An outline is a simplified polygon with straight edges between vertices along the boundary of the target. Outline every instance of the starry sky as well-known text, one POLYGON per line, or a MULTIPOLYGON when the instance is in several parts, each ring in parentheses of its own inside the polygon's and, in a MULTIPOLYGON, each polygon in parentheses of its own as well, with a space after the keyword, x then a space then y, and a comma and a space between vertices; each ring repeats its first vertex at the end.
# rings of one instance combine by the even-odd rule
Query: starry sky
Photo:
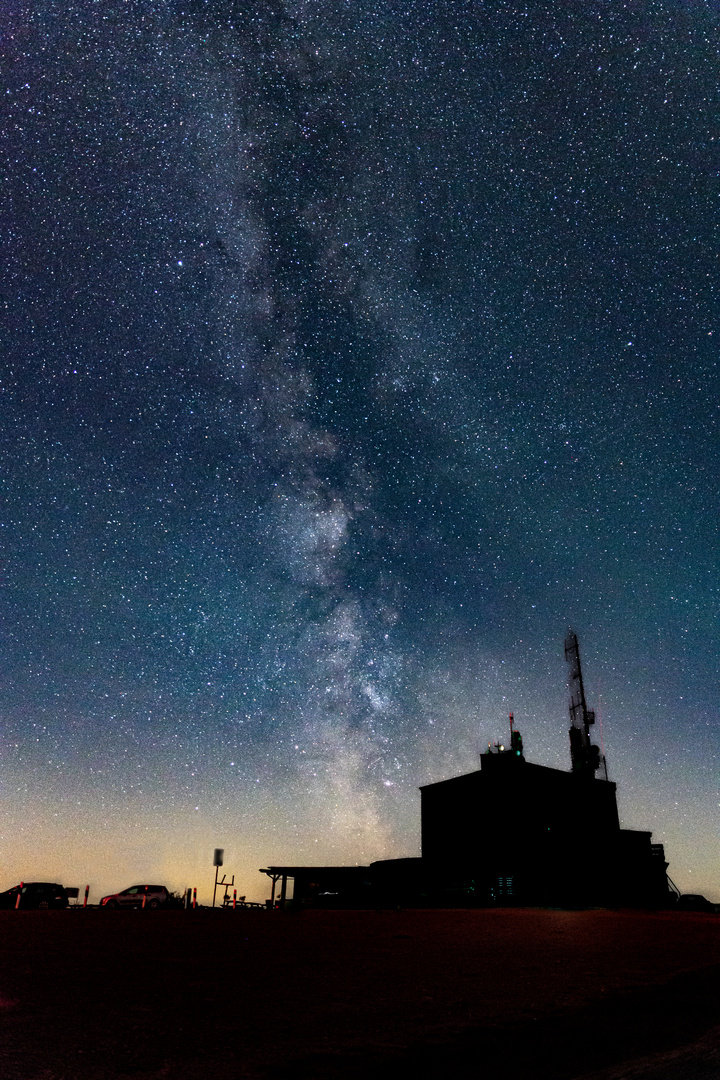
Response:
POLYGON ((0 385, 1 516, 0 888, 35 878, 91 887, 91 899, 145 879, 210 896, 215 846, 248 899, 265 899, 268 863, 350 864, 419 853, 419 785, 476 769, 487 742, 505 736, 511 709, 532 762, 569 769, 565 631, 578 631, 589 705, 595 708, 624 826, 654 830, 678 887, 720 900, 720 742, 717 685, 718 383, 714 291, 716 145, 710 120, 717 88, 720 7, 715 0, 435 0, 255 0, 2 0, 2 377, 0 385))

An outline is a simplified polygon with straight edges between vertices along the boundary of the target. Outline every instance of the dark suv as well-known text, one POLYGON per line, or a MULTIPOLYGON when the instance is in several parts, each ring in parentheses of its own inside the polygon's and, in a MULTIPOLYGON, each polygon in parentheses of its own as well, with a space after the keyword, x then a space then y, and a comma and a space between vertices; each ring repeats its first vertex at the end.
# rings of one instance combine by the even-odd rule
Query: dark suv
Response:
POLYGON ((126 889, 121 892, 103 897, 100 901, 99 906, 109 908, 140 908, 144 906, 148 908, 156 908, 169 906, 170 895, 166 887, 155 885, 137 885, 126 889))
POLYGON ((14 887, 0 894, 0 909, 7 909, 19 907, 21 909, 63 909, 68 907, 68 899, 66 891, 63 886, 55 883, 39 882, 28 882, 14 887), (20 900, 18 905, 18 895, 20 900))

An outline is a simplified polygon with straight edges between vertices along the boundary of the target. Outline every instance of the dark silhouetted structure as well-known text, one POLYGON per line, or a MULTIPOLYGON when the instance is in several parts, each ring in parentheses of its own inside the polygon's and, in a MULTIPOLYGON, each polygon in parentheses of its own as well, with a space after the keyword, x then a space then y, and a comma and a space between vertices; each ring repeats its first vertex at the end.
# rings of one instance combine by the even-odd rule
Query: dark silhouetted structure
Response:
POLYGON ((482 755, 480 770, 421 787, 422 851, 421 859, 384 860, 365 867, 272 867, 263 872, 283 881, 283 902, 287 878, 294 878, 294 902, 338 906, 366 906, 385 904, 458 906, 498 904, 557 906, 666 906, 671 899, 662 844, 652 844, 650 832, 620 829, 615 784, 608 780, 605 759, 589 735, 596 718, 586 703, 577 637, 570 631, 564 645, 569 667, 571 772, 531 764, 524 757, 522 739, 511 714, 509 746, 494 744, 482 755))

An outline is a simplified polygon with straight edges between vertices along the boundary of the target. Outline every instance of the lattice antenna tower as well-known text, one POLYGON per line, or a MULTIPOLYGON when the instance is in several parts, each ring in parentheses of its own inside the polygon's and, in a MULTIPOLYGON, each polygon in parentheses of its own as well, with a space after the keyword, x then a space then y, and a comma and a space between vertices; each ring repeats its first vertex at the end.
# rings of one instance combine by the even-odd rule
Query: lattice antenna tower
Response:
POLYGON ((572 768, 573 772, 592 778, 604 762, 599 748, 590 741, 590 728, 595 722, 595 713, 587 707, 584 688, 577 635, 574 631, 570 630, 565 640, 564 649, 566 659, 570 666, 569 682, 570 696, 569 710, 571 722, 571 726, 569 730, 572 768))

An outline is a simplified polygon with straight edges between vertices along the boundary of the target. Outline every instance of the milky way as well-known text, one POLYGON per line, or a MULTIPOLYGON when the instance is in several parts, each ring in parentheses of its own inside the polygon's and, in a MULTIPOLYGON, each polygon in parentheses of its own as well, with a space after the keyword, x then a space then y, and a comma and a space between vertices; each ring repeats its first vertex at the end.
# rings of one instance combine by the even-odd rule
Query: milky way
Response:
POLYGON ((36 877, 108 891, 152 875, 178 889, 212 880, 211 849, 221 845, 246 894, 263 897, 258 868, 268 862, 352 863, 419 852, 419 785, 476 768, 481 747, 504 732, 512 709, 531 761, 569 768, 564 631, 576 628, 624 825, 654 830, 680 887, 720 899, 717 672, 717 392, 712 181, 716 159, 709 118, 718 79, 716 3, 344 3, 124 2, 15 2, 3 32, 4 312, 2 397, 3 681, 0 702, 1 884, 36 877))

